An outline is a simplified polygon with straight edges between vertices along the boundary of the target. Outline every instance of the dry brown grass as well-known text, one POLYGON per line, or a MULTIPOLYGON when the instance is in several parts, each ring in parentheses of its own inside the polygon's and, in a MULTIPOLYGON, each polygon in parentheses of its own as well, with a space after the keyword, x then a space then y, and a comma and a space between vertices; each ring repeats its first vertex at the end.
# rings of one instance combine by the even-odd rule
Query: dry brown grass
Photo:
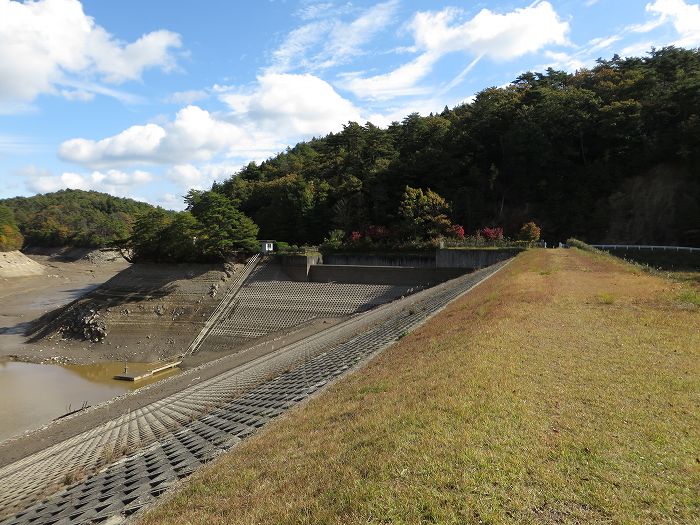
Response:
POLYGON ((652 276, 613 259, 572 250, 531 250, 418 330, 405 337, 360 372, 346 378, 192 477, 174 496, 141 519, 141 524, 385 523, 700 523, 700 308, 678 300, 686 285, 652 276))

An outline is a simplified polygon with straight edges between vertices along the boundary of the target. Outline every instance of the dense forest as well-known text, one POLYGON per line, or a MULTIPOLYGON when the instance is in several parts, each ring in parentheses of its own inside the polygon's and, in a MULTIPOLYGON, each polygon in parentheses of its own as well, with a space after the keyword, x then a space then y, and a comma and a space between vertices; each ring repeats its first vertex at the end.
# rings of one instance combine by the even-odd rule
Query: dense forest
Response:
POLYGON ((0 200, 0 224, 4 224, 3 207, 8 209, 24 239, 25 246, 63 246, 102 247, 116 240, 125 238, 131 235, 133 222, 137 216, 153 209, 151 205, 130 199, 120 198, 94 191, 70 190, 63 190, 53 193, 0 200))
POLYGON ((16 250, 21 249, 23 242, 23 237, 19 230, 12 210, 6 206, 0 204, 0 252, 16 250))
POLYGON ((188 211, 173 213, 142 203, 98 193, 73 190, 1 201, 10 211, 0 213, 3 246, 21 242, 14 225, 14 219, 27 245, 103 246, 118 240, 137 260, 180 261, 223 259, 238 251, 255 250, 255 236, 295 244, 319 245, 329 249, 418 248, 433 246, 440 239, 485 239, 496 242, 504 237, 531 242, 541 237, 554 242, 574 236, 585 241, 700 246, 700 51, 669 47, 652 51, 645 57, 599 59, 593 68, 570 73, 554 70, 524 73, 506 87, 484 89, 469 102, 424 117, 414 113, 384 128, 350 121, 340 132, 303 142, 259 164, 253 162, 207 191, 191 191, 186 198, 188 211))
POLYGON ((478 93, 472 102, 423 117, 414 113, 384 129, 370 124, 348 123, 341 132, 303 142, 260 164, 251 163, 226 181, 214 184, 211 191, 224 196, 259 226, 261 237, 301 244, 318 244, 334 229, 363 236, 371 229, 391 235, 400 230, 400 207, 407 187, 429 189, 446 199, 451 221, 470 233, 486 228, 503 228, 507 236, 515 237, 522 225, 532 220, 542 228, 543 238, 555 241, 574 236, 592 242, 610 242, 700 245, 700 52, 670 47, 651 51, 647 57, 600 59, 595 67, 571 74, 554 70, 524 73, 505 88, 489 88, 478 93))
POLYGON ((188 211, 176 213, 168 212, 160 208, 155 208, 138 216, 134 224, 132 235, 116 243, 128 259, 134 261, 181 262, 222 261, 238 252, 249 253, 258 250, 257 237, 259 230, 252 220, 237 209, 228 198, 214 192, 191 192, 186 199, 188 204, 188 211))

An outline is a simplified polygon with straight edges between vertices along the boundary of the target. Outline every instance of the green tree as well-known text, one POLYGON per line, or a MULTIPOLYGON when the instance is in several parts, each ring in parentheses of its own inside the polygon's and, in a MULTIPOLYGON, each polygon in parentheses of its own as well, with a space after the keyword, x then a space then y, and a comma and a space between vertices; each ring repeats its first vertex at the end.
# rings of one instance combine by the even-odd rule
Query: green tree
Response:
POLYGON ((161 234, 161 239, 163 254, 163 260, 174 262, 189 262, 201 260, 202 255, 202 251, 197 243, 200 227, 199 223, 190 212, 185 211, 176 214, 173 218, 169 225, 165 227, 161 234))
POLYGON ((211 192, 191 192, 188 196, 191 212, 198 223, 196 245, 203 257, 213 260, 223 260, 238 252, 255 252, 258 248, 256 239, 259 231, 258 226, 248 217, 236 208, 228 198, 218 193, 211 192))
POLYGON ((156 208, 138 216, 135 221, 129 245, 133 253, 132 257, 134 261, 152 261, 156 262, 169 260, 168 251, 172 244, 166 236, 166 232, 173 222, 173 215, 169 213, 161 208, 156 208))
POLYGON ((72 190, 62 190, 57 192, 29 197, 17 197, 0 201, 13 211, 19 229, 24 236, 27 245, 40 246, 73 246, 96 247, 106 246, 115 241, 129 237, 135 216, 154 208, 149 204, 92 191, 72 190))
POLYGON ((0 204, 0 251, 11 251, 21 249, 23 242, 23 237, 18 228, 12 210, 5 206, 0 204))
POLYGON ((449 233, 452 223, 448 217, 449 207, 444 198, 429 189, 425 192, 419 188, 413 188, 406 186, 399 209, 399 214, 402 220, 402 229, 407 237, 424 240, 436 238, 449 233))

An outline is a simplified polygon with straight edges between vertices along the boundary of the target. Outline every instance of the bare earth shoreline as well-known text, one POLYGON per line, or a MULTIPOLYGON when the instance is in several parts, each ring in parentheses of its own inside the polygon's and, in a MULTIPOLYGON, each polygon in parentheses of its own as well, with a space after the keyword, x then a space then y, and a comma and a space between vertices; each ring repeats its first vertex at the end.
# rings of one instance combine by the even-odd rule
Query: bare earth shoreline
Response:
POLYGON ((25 344, 24 332, 31 323, 46 313, 64 305, 91 291, 130 265, 124 259, 95 263, 88 260, 69 261, 59 261, 48 255, 30 255, 30 259, 44 267, 43 274, 0 278, 0 358, 10 358, 23 361, 44 363, 60 361, 79 362, 93 362, 104 357, 98 352, 83 352, 80 358, 68 356, 54 345, 37 345, 25 344))

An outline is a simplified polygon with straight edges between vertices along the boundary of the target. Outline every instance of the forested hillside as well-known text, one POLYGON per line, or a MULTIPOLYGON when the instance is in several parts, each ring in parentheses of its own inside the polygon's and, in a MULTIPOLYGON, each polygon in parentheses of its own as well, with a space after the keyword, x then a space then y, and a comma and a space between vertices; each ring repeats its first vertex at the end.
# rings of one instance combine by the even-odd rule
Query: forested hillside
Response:
POLYGON ((0 200, 0 206, 4 206, 12 212, 19 228, 24 237, 25 245, 34 246, 61 246, 102 247, 115 240, 128 237, 131 233, 133 223, 137 215, 153 210, 153 206, 130 199, 120 198, 99 192, 76 190, 64 190, 53 193, 0 200))
POLYGON ((700 51, 671 48, 652 51, 648 57, 600 60, 594 68, 571 74, 550 69, 543 73, 525 73, 505 88, 486 88, 472 101, 430 116, 410 115, 384 129, 369 124, 348 123, 341 132, 300 144, 259 165, 253 162, 225 182, 213 185, 212 191, 223 194, 260 227, 260 236, 296 243, 319 243, 334 228, 349 232, 366 232, 371 226, 390 233, 400 221, 399 206, 407 186, 432 190, 449 201, 451 220, 470 233, 485 227, 503 227, 506 234, 515 237, 522 224, 532 220, 542 227, 543 237, 554 241, 573 236, 590 241, 700 245, 700 51))
POLYGON ((16 250, 22 247, 23 238, 17 226, 14 216, 10 208, 0 204, 0 252, 16 250))

